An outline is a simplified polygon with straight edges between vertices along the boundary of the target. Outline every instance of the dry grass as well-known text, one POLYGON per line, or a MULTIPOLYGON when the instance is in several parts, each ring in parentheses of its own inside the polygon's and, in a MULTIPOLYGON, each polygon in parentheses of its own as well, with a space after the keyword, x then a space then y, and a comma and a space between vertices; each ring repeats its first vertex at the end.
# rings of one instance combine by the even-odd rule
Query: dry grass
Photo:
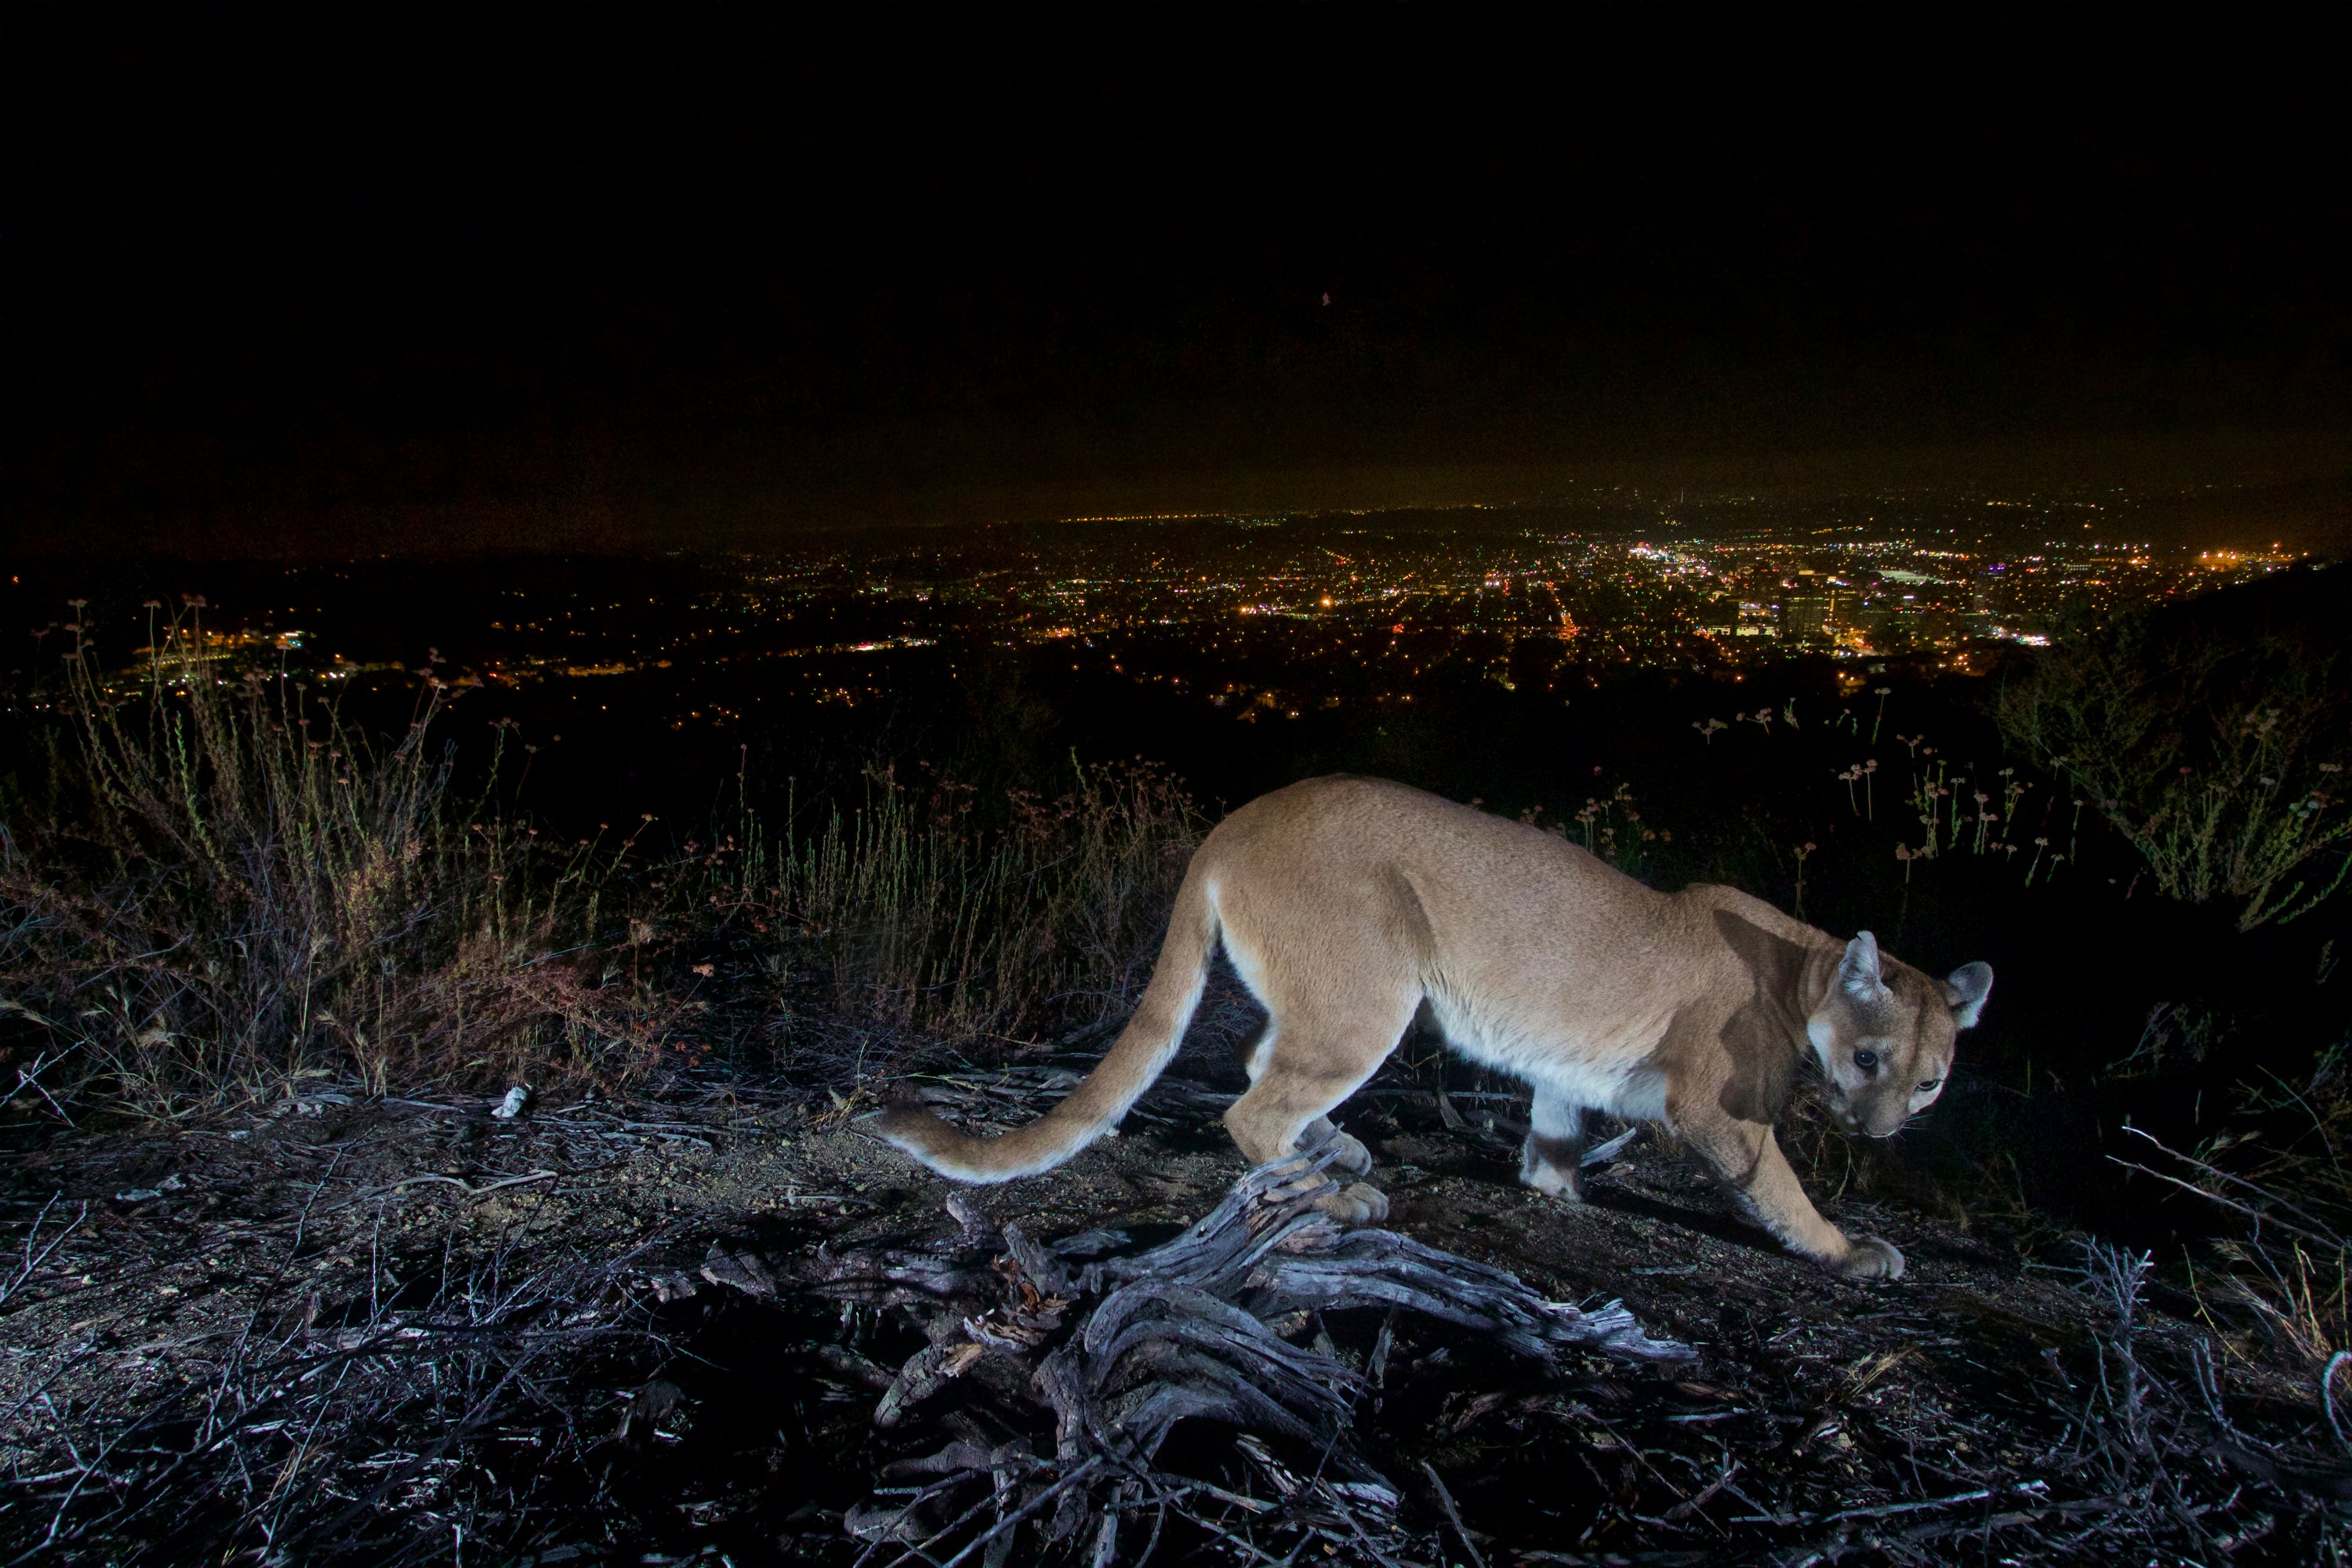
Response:
POLYGON ((451 755, 430 739, 443 691, 432 679, 406 734, 383 746, 342 723, 333 700, 255 672, 232 684, 216 674, 193 620, 159 626, 142 689, 111 691, 87 652, 68 662, 69 731, 53 753, 51 807, 0 836, 0 1005, 10 1016, 16 1091, 58 1108, 77 1098, 155 1117, 289 1091, 306 1076, 356 1079, 371 1087, 468 1073, 487 1078, 567 1067, 629 1073, 660 1029, 662 1006, 610 983, 594 967, 601 918, 627 847, 553 846, 530 828, 453 793, 451 755))
POLYGON ((747 818, 740 891, 779 912, 783 962, 815 977, 840 1016, 961 1040, 1087 1024, 1129 1007, 1149 976, 1173 893, 1205 825, 1192 800, 1168 773, 1142 763, 1090 770, 1074 763, 1071 786, 1053 799, 1015 792, 1000 813, 982 812, 970 787, 943 781, 918 790, 886 770, 873 773, 861 807, 829 813, 816 830, 770 838, 747 818))
POLYGON ((2321 1054, 2307 1082, 2277 1080, 2248 1092, 2232 1132, 2219 1135, 2190 1154, 2146 1140, 2149 1152, 2140 1170, 2203 1196, 2237 1226, 2237 1234, 2218 1243, 2214 1261, 2196 1272, 2195 1288, 2209 1320, 2236 1353, 2248 1358, 2266 1357, 2317 1378, 2338 1353, 2352 1349, 2352 1180, 2343 1154, 2347 1131, 2352 1129, 2352 1063, 2341 1045, 2321 1054))
POLYGON ((1127 1007, 1148 977, 1171 898, 1204 825, 1172 777, 1143 763, 1074 772, 1052 799, 1020 792, 985 810, 969 787, 940 780, 914 788, 878 768, 860 802, 803 829, 790 804, 773 828, 746 802, 716 843, 651 854, 632 835, 570 842, 499 809, 496 755, 477 795, 464 795, 436 729, 449 696, 430 670, 405 734, 379 744, 343 721, 334 699, 259 672, 225 679, 192 618, 159 626, 137 690, 113 690, 86 648, 69 660, 47 806, 0 829, 0 1067, 15 1069, 8 1098, 66 1116, 78 1102, 160 1118, 298 1092, 304 1079, 330 1079, 373 1091, 447 1079, 542 1083, 572 1075, 620 1083, 710 1042, 694 1037, 693 967, 679 954, 723 932, 764 952, 755 988, 770 998, 819 996, 827 1026, 915 1033, 962 1044, 1092 1022, 1127 1007))
MULTIPOLYGON (((104 1383, 43 1400, 40 1415, 16 1428, 1 1537, 18 1561, 411 1563, 509 1559, 541 1540, 551 1491, 589 1491, 591 1456, 612 1429, 613 1394, 597 1374, 660 1354, 661 1342, 645 1305, 623 1291, 627 1259, 541 1248, 408 1260, 404 1278, 373 1247, 358 1289, 329 1299, 300 1262, 306 1232, 298 1225, 274 1226, 248 1257, 265 1278, 241 1314, 188 1340, 158 1339, 184 1356, 183 1374, 124 1394, 104 1383)), ((584 1514, 603 1499, 565 1499, 584 1514)))

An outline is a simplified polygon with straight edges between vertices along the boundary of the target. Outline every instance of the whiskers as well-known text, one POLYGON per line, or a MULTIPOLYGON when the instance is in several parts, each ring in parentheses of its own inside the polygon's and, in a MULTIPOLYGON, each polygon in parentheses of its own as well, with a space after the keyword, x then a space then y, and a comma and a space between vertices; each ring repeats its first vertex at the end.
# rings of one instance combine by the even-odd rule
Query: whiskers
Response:
POLYGON ((1924 1121, 1935 1109, 1935 1104, 1931 1104, 1911 1112, 1889 1132, 1881 1136, 1891 1138, 1897 1136, 1924 1121))

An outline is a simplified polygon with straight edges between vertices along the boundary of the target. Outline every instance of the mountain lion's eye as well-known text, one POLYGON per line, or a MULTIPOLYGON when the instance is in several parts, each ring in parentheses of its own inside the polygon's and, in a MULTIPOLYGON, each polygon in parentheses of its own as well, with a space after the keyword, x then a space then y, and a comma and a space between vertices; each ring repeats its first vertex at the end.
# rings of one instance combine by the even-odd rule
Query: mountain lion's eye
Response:
POLYGON ((1853 1059, 1856 1067, 1867 1072, 1875 1070, 1878 1065, 1879 1058, 1875 1052, 1864 1049, 1854 1051, 1853 1059))
POLYGON ((1921 1092, 1932 1091, 1940 1085, 1941 1079, 1930 1079, 1920 1082, 1917 1086, 1917 1090, 1921 1092))

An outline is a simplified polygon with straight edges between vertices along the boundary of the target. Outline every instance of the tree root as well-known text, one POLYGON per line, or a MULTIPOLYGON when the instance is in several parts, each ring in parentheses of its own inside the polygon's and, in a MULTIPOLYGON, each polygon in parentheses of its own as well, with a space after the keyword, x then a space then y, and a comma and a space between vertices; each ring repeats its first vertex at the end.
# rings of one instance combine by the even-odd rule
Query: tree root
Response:
POLYGON ((961 1196, 950 1204, 961 1232, 929 1247, 884 1247, 766 1259, 715 1249, 702 1278, 760 1296, 797 1289, 877 1306, 934 1305, 929 1343, 905 1362, 876 1406, 875 1426, 887 1430, 909 1423, 927 1402, 959 1382, 981 1389, 1000 1426, 1016 1431, 1051 1414, 1055 1452, 1046 1458, 1022 1441, 979 1443, 969 1406, 957 1419, 968 1435, 891 1468, 898 1477, 936 1477, 914 1495, 851 1510, 845 1525, 874 1551, 889 1542, 938 1562, 1003 1562, 1024 1523, 1048 1543, 1073 1541, 1089 1516, 1103 1520, 1090 1559, 1113 1562, 1121 1512, 1179 1515, 1216 1534, 1234 1511, 1275 1507, 1155 1467, 1163 1444, 1179 1423, 1203 1419, 1313 1447, 1324 1459, 1311 1481, 1293 1476, 1280 1506, 1292 1521, 1379 1561, 1404 1545, 1395 1516, 1400 1492, 1357 1449, 1353 1412, 1366 1379, 1331 1353, 1288 1343, 1275 1325, 1308 1312, 1375 1306, 1420 1313, 1485 1337, 1510 1352, 1549 1364, 1568 1349, 1637 1362, 1688 1362, 1687 1346, 1649 1338, 1618 1302, 1590 1311, 1546 1300, 1508 1272, 1378 1229, 1347 1231, 1314 1205, 1339 1186, 1325 1169, 1335 1151, 1328 1146, 1249 1172, 1212 1213, 1167 1245, 1134 1256, 1094 1256, 1126 1243, 1117 1233, 1091 1233, 1048 1247, 992 1221, 961 1196), (955 1500, 986 1483, 979 1500, 955 1510, 955 1500))

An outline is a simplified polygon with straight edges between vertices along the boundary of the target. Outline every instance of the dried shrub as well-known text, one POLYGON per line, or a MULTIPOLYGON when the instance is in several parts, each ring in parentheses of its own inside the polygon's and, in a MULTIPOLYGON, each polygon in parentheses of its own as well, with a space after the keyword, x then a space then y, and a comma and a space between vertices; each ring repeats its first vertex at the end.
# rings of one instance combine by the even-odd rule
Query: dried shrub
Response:
POLYGON ((2263 1354, 2305 1375, 2316 1375, 2336 1354, 2352 1350, 2352 1173, 2343 1154, 2352 1124, 2352 1048, 2341 1042, 2317 1054, 2308 1077, 2294 1082, 2272 1075, 2264 1084, 2246 1086, 2231 1131, 2213 1137, 2191 1153, 2173 1150, 2141 1133, 2139 1171, 2197 1193, 2239 1227, 2218 1244, 2212 1266, 2196 1270, 2198 1295, 2234 1351, 2248 1356, 2263 1354))
POLYGON ((1142 763, 1093 769, 1075 766, 1071 786, 1054 797, 1014 791, 1000 814, 981 813, 968 787, 946 781, 919 791, 886 769, 874 772, 862 806, 831 813, 820 830, 753 845, 746 867, 783 915, 787 963, 820 973, 835 1007, 846 1017, 963 1038, 1092 1021, 1129 1007, 1149 976, 1174 891, 1204 827, 1198 808, 1169 773, 1142 763))
POLYGON ((353 1078, 380 1091, 390 1080, 458 1074, 523 1076, 567 1064, 625 1070, 651 1013, 644 999, 592 978, 587 953, 617 854, 544 847, 535 832, 453 795, 451 754, 430 741, 443 690, 429 676, 421 709, 396 744, 379 746, 341 721, 334 703, 282 679, 220 674, 194 616, 156 627, 143 679, 118 686, 84 645, 68 661, 50 811, 0 835, 0 1004, 13 1026, 18 1094, 97 1096, 141 1114, 163 1115, 284 1090, 303 1077, 353 1078))

